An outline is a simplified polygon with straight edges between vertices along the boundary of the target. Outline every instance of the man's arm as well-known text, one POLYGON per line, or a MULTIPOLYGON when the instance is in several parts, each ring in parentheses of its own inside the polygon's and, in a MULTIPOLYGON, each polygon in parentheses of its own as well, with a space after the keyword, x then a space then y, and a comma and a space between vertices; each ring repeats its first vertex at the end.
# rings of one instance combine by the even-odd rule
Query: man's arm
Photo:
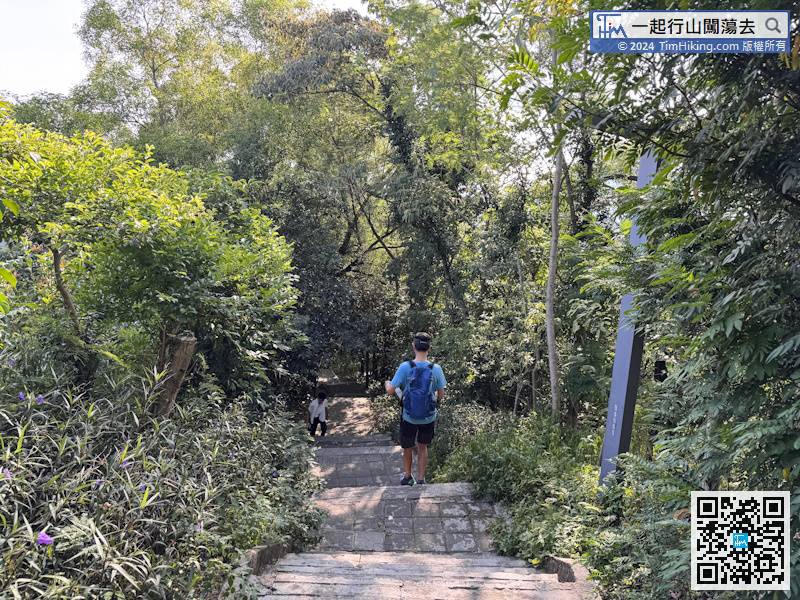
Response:
POLYGON ((436 381, 437 395, 437 400, 442 401, 445 395, 445 390, 447 383, 443 371, 440 366, 436 365, 436 372, 434 373, 436 381))
POLYGON ((400 387, 403 382, 404 378, 404 367, 406 363, 402 363, 397 370, 392 380, 385 382, 385 387, 387 394, 391 396, 396 394, 397 388, 400 387))

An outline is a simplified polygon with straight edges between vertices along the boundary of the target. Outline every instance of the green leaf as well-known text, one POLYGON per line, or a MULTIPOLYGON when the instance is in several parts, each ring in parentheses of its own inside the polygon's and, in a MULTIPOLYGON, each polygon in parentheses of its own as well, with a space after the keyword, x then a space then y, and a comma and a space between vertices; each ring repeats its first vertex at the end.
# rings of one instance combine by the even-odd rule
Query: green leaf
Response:
POLYGON ((29 423, 19 429, 18 440, 16 448, 15 454, 19 454, 22 450, 25 438, 25 436, 29 426, 29 423))
POLYGON ((8 198, 2 199, 2 204, 11 212, 16 216, 19 216, 20 211, 19 206, 16 201, 8 198))
POLYGON ((772 350, 772 352, 767 356, 766 361, 767 363, 771 362, 777 358, 794 350, 795 348, 800 347, 800 333, 790 338, 772 350))
POLYGON ((450 25, 455 28, 464 28, 482 24, 482 21, 480 17, 477 13, 470 13, 462 17, 455 18, 450 21, 450 25))
POLYGON ((658 247, 659 252, 668 252, 682 248, 692 244, 697 237, 698 233, 694 232, 683 234, 662 242, 658 247))
POLYGON ((0 278, 6 281, 12 288, 16 287, 17 281, 15 277, 12 272, 0 266, 0 278))
POLYGON ((150 486, 146 486, 145 490, 142 497, 140 501, 140 509, 142 509, 146 507, 148 503, 148 499, 150 494, 150 486))

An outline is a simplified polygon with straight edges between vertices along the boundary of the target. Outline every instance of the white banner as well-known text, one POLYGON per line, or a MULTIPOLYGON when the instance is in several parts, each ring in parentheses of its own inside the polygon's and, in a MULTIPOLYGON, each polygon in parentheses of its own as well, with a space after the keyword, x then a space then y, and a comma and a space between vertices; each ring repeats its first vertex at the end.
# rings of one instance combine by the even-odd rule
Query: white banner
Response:
POLYGON ((788 40, 790 29, 790 15, 788 11, 591 11, 592 38, 597 40, 610 39, 652 39, 656 38, 685 39, 713 38, 718 40, 773 39, 788 40))

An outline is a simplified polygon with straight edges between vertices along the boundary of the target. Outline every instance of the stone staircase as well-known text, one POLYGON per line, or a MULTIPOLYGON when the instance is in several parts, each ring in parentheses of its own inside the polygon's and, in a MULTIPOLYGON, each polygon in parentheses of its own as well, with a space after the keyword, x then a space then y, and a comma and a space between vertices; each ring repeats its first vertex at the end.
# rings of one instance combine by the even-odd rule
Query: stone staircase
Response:
POLYGON ((322 527, 322 542, 311 552, 286 555, 256 579, 260 598, 310 599, 431 600, 576 600, 592 597, 591 586, 584 581, 575 581, 575 568, 563 562, 551 565, 550 572, 535 569, 523 560, 492 554, 492 541, 486 530, 492 520, 502 515, 501 507, 475 499, 471 484, 455 483, 400 486, 402 451, 384 434, 373 435, 343 435, 317 439, 317 473, 326 479, 327 489, 316 495, 316 504, 329 515, 322 527))
POLYGON ((323 527, 323 540, 317 550, 332 551, 404 551, 442 553, 449 552, 487 552, 492 550, 491 540, 486 531, 490 521, 498 515, 498 508, 489 503, 476 501, 472 495, 472 486, 464 483, 430 484, 411 487, 400 487, 396 477, 392 486, 370 486, 328 489, 318 496, 317 503, 329 516, 323 527))
MULTIPOLYGON (((391 437, 387 434, 372 434, 367 436, 347 435, 331 435, 317 438, 315 442, 318 447, 372 447, 391 446, 392 442, 391 437)), ((325 459, 325 456, 320 457, 325 459)))
POLYGON ((320 438, 326 440, 317 442, 320 447, 317 451, 317 474, 325 479, 329 489, 346 487, 391 485, 399 482, 401 467, 402 451, 401 447, 390 445, 393 443, 388 435, 372 435, 368 436, 342 436, 338 438, 320 438))
POLYGON ((505 600, 509 598, 524 600, 576 600, 574 584, 559 583, 557 574, 540 573, 526 566, 524 561, 488 554, 434 555, 414 552, 396 553, 375 552, 371 553, 316 553, 290 554, 279 561, 270 577, 268 597, 309 600, 313 598, 375 600, 505 600))

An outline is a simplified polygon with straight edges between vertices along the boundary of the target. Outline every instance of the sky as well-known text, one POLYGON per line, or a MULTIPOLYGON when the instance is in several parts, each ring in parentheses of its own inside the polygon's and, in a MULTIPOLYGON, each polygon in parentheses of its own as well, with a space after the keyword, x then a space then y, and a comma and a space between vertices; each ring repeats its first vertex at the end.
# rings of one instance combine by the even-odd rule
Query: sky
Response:
MULTIPOLYGON (((0 92, 16 96, 23 96, 43 91, 65 94, 85 76, 87 68, 83 58, 82 46, 76 32, 84 6, 83 0, 0 0, 0 92)), ((365 12, 361 0, 315 0, 319 6, 327 8, 355 8, 365 12)))

